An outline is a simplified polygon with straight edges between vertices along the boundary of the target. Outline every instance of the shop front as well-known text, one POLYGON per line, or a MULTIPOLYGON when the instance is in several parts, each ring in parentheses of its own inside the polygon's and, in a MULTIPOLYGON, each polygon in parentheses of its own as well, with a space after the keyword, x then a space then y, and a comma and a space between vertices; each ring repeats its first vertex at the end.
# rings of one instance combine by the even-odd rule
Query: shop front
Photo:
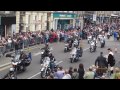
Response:
POLYGON ((84 21, 84 25, 88 25, 92 23, 93 21, 93 15, 85 15, 83 19, 84 21))
POLYGON ((62 30, 66 30, 70 28, 71 27, 75 26, 75 22, 76 14, 66 13, 53 13, 53 18, 54 26, 53 24, 54 30, 58 30, 58 29, 62 30))

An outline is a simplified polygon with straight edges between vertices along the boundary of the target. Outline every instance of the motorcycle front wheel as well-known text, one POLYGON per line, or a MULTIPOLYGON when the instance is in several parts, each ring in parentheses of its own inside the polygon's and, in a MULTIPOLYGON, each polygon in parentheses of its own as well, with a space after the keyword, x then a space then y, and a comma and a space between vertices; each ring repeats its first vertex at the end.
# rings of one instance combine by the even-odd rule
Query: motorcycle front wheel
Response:
POLYGON ((46 76, 46 72, 45 71, 41 71, 41 75, 40 73, 41 77, 41 78, 45 78, 46 76))
POLYGON ((92 53, 92 48, 90 48, 90 52, 92 53))
POLYGON ((73 63, 74 61, 74 59, 72 58, 70 58, 70 62, 73 63))
POLYGON ((44 63, 43 62, 43 58, 40 59, 40 64, 44 63))

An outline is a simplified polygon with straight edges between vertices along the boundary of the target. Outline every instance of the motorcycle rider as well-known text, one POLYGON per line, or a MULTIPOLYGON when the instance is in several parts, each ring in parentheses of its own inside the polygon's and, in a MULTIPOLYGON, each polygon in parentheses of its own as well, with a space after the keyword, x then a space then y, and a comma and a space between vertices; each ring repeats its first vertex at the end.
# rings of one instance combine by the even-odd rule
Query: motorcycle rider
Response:
POLYGON ((49 50, 50 48, 48 43, 46 43, 44 48, 41 49, 45 50, 43 54, 44 57, 49 56, 49 52, 51 52, 49 50))
POLYGON ((76 51, 76 58, 78 58, 82 56, 83 51, 82 47, 78 47, 76 51))
POLYGON ((9 72, 2 78, 5 79, 7 78, 10 79, 17 79, 16 73, 14 72, 14 68, 10 68, 9 72))
POLYGON ((105 46, 105 36, 103 34, 101 38, 100 37, 100 42, 103 42, 105 46))
POLYGON ((50 62, 50 69, 53 71, 55 67, 55 63, 54 63, 56 60, 52 53, 49 54, 50 62))
POLYGON ((27 54, 23 51, 21 51, 20 54, 20 58, 18 59, 23 60, 28 59, 28 58, 27 54))
POLYGON ((93 51, 97 51, 96 50, 97 45, 96 47, 97 42, 95 38, 93 38, 90 42, 90 49, 93 49, 93 51))
POLYGON ((95 44, 95 49, 97 46, 97 41, 95 37, 94 36, 93 41, 95 44))
POLYGON ((44 62, 42 61, 44 57, 47 57, 48 56, 49 58, 50 48, 48 43, 46 43, 44 48, 40 49, 45 51, 43 53, 41 56, 41 57, 40 63, 44 62))

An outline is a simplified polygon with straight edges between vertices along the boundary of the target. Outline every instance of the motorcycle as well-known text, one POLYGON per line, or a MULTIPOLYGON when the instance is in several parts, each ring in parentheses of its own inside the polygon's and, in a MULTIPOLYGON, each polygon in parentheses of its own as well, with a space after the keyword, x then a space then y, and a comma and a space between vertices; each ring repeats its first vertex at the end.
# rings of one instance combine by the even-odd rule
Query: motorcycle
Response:
POLYGON ((12 57, 11 63, 13 68, 15 69, 15 72, 23 72, 27 69, 25 68, 31 64, 31 60, 28 58, 24 59, 26 60, 22 60, 18 59, 20 58, 20 55, 15 55, 17 56, 10 56, 8 57, 12 57))
POLYGON ((46 56, 50 56, 49 55, 53 49, 51 47, 48 51, 47 55, 43 55, 45 54, 45 50, 44 49, 40 49, 42 50, 40 54, 41 54, 40 64, 42 64, 44 60, 44 59, 46 56))
POLYGON ((70 61, 71 63, 75 62, 79 60, 79 57, 77 57, 77 49, 75 47, 70 54, 71 56, 70 57, 70 61))
POLYGON ((49 57, 45 57, 44 62, 43 60, 43 64, 41 64, 41 70, 40 68, 41 73, 41 75, 40 73, 41 78, 45 78, 49 75, 50 71, 50 58, 49 57))
POLYGON ((65 52, 67 52, 71 50, 71 47, 70 49, 69 44, 65 44, 64 51, 65 52))
POLYGON ((87 40, 88 40, 88 45, 92 39, 92 36, 89 36, 87 40))
POLYGON ((101 47, 102 49, 105 45, 105 41, 103 40, 100 41, 101 45, 101 47))
POLYGON ((98 35, 98 38, 99 42, 102 37, 102 35, 98 35))
POLYGON ((73 44, 74 47, 78 47, 79 43, 78 40, 75 40, 73 44))
POLYGON ((90 46, 90 51, 91 53, 96 51, 96 49, 95 42, 91 41, 90 46))
POLYGON ((14 68, 10 68, 9 74, 8 72, 2 79, 17 79, 17 76, 15 71, 14 68), (12 70, 12 71, 11 72, 11 70, 12 70))
POLYGON ((107 36, 108 40, 110 37, 110 33, 108 31, 107 36))
POLYGON ((72 64, 75 60, 76 56, 76 54, 71 54, 70 61, 72 64))
POLYGON ((65 52, 67 52, 69 50, 68 46, 69 48, 69 44, 65 44, 64 51, 65 52))

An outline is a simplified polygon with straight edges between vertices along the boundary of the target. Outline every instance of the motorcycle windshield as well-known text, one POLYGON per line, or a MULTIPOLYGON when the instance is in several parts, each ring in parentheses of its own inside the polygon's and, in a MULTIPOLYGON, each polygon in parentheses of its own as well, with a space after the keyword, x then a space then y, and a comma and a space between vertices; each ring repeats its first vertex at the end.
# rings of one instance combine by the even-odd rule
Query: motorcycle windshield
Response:
POLYGON ((18 61, 20 57, 20 55, 16 55, 14 59, 16 61, 18 61))

